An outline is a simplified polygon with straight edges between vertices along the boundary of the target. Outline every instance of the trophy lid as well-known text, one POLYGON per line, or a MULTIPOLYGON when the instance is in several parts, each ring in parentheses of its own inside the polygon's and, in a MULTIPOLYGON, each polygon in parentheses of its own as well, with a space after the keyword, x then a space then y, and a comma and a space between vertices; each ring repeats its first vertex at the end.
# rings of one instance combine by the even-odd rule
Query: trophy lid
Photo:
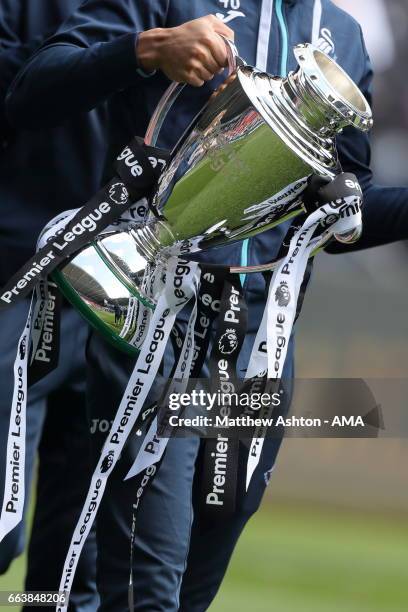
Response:
POLYGON ((342 125, 351 125, 363 131, 369 131, 373 125, 372 113, 370 105, 360 90, 344 69, 325 53, 310 44, 298 45, 294 48, 294 53, 299 65, 304 81, 304 86, 308 87, 310 95, 314 95, 333 109, 334 114, 333 119, 338 115, 343 118, 342 125))

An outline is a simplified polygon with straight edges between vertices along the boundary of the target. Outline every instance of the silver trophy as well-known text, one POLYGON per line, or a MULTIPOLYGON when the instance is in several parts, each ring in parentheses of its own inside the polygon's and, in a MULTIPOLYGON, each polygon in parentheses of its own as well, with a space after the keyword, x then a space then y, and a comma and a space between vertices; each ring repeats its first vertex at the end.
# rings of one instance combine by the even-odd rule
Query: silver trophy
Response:
MULTIPOLYGON (((239 58, 233 45, 226 41, 232 75, 209 100, 176 145, 149 206, 150 212, 143 224, 130 224, 126 230, 104 233, 54 274, 54 278, 66 296, 88 320, 119 348, 135 354, 143 339, 143 314, 156 307, 152 287, 156 264, 171 256, 183 253, 194 259, 195 253, 249 238, 305 212, 302 196, 309 176, 313 173, 332 179, 341 171, 334 138, 348 125, 367 132, 373 126, 370 105, 349 76, 326 54, 309 44, 298 45, 293 49, 300 67, 285 78, 275 77, 247 65, 239 58)), ((145 137, 146 144, 155 144, 165 117, 183 87, 174 83, 165 94, 152 119, 145 137)), ((230 268, 233 273, 250 273, 274 268, 280 262, 274 261, 264 266, 230 268)), ((360 232, 337 237, 346 242, 354 241, 360 232)), ((323 232, 314 252, 323 247, 329 235, 323 232)))

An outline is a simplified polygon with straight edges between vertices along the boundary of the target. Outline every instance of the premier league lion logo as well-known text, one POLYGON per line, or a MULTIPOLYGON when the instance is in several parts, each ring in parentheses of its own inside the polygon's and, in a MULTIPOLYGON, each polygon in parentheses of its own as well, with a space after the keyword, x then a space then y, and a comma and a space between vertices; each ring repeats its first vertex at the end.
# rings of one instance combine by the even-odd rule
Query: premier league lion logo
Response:
POLYGON ((115 183, 110 187, 109 192, 110 199, 115 203, 119 205, 124 205, 128 202, 129 198, 129 194, 125 186, 121 183, 115 183))
POLYGON ((275 295, 275 299, 279 307, 287 307, 290 302, 291 298, 291 297, 287 284, 288 283, 282 282, 278 288, 277 289, 275 295))
POLYGON ((23 337, 20 343, 19 348, 19 352, 20 358, 22 361, 25 357, 26 353, 26 337, 23 337))
POLYGON ((114 457, 114 451, 110 451, 106 457, 104 459, 101 465, 101 471, 102 473, 106 473, 111 467, 113 463, 114 457))
POLYGON ((234 329, 227 329, 225 333, 222 336, 219 341, 219 348, 220 352, 224 355, 230 355, 234 352, 238 345, 238 340, 236 332, 234 329))

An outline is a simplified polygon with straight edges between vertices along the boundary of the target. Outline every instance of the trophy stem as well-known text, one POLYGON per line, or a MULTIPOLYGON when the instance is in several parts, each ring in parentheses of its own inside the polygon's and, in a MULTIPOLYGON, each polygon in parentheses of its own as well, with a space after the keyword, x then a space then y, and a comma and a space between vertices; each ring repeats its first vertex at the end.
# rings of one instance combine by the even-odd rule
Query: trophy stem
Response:
POLYGON ((141 256, 145 258, 149 263, 153 263, 159 259, 163 251, 163 247, 172 245, 176 240, 165 222, 156 219, 146 225, 135 229, 133 227, 129 232, 135 242, 137 250, 141 256))

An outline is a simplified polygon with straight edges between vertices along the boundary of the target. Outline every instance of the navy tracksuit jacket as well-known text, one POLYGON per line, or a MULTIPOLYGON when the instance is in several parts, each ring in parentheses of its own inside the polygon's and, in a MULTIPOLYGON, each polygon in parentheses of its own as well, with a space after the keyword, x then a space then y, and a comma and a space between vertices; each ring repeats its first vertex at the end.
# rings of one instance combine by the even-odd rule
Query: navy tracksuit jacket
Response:
POLYGON ((30 56, 80 4, 80 0, 3 0, 0 4, 0 143, 0 233, 0 285, 4 284, 33 254, 40 231, 49 220, 62 211, 79 206, 91 197, 100 184, 106 141, 103 109, 90 113, 80 112, 52 127, 44 126, 34 132, 22 120, 17 119, 11 124, 6 115, 5 102, 7 90, 16 74, 30 56))
MULTIPOLYGON (((153 111, 169 82, 160 72, 146 79, 139 71, 135 51, 137 32, 156 27, 171 27, 210 13, 217 14, 235 30, 237 47, 246 61, 274 74, 285 74, 296 67, 291 48, 296 44, 311 41, 324 45, 370 99, 372 74, 360 27, 354 20, 328 0, 200 0, 189 2, 181 0, 88 0, 76 13, 34 56, 20 73, 9 93, 7 108, 11 122, 30 128, 56 125, 80 111, 89 110, 106 99, 109 107, 110 127, 108 169, 114 156, 133 135, 143 135, 153 111)), ((197 450, 191 441, 172 440, 162 470, 145 499, 140 519, 135 564, 136 610, 151 610, 201 612, 207 608, 217 591, 236 541, 250 514, 257 508, 267 481, 267 473, 275 458, 279 446, 266 444, 263 460, 235 517, 226 524, 203 524, 196 512, 190 535, 191 506, 189 499, 197 450), (188 565, 180 593, 180 584, 188 554, 188 565)), ((98 520, 99 542, 99 588, 102 600, 101 610, 126 611, 127 547, 132 489, 119 481, 132 457, 124 456, 114 475, 98 520)), ((343 169, 356 173, 364 189, 367 224, 362 244, 366 246, 404 237, 406 190, 382 188, 372 185, 369 137, 349 127, 337 140, 343 169), (375 219, 381 214, 381 227, 369 223, 371 210, 375 219), (394 227, 395 210, 400 216, 402 226, 394 227)), ((90 374, 90 405, 95 414, 112 418, 132 365, 125 357, 115 354, 96 337, 89 346, 90 374)), ((243 243, 212 252, 208 257, 228 262, 254 264, 272 259, 280 246, 285 229, 280 227, 243 243)), ((189 89, 178 102, 162 132, 159 145, 170 148, 219 82, 215 80, 199 89, 189 89)), ((245 287, 250 310, 250 332, 257 330, 264 301, 264 285, 260 275, 247 276, 245 287)), ((253 337, 250 333, 243 355, 242 368, 253 337)), ((293 355, 291 351, 287 361, 286 375, 290 375, 293 355)))
MULTIPOLYGON (((79 206, 94 194, 100 183, 105 154, 104 115, 102 110, 77 114, 57 127, 44 128, 35 132, 25 129, 21 121, 12 126, 6 116, 5 105, 6 93, 13 79, 30 56, 80 4, 80 0, 1 0, 0 8, 0 285, 4 284, 34 252, 39 232, 48 220, 66 209, 79 206)), ((25 586, 27 590, 57 590, 69 540, 90 476, 90 440, 85 401, 85 347, 90 328, 68 305, 63 307, 61 327, 60 364, 52 374, 31 388, 27 407, 26 490, 26 507, 29 503, 34 467, 38 454, 39 462, 36 483, 36 505, 30 542, 25 586)), ((25 300, 0 315, 0 502, 3 496, 6 444, 13 387, 13 367, 18 339, 26 321, 29 302, 25 300)), ((84 551, 73 590, 70 612, 94 612, 98 601, 95 583, 96 542, 93 534, 84 551)), ((0 574, 5 573, 14 559, 25 547, 25 520, 0 543, 0 574)))

